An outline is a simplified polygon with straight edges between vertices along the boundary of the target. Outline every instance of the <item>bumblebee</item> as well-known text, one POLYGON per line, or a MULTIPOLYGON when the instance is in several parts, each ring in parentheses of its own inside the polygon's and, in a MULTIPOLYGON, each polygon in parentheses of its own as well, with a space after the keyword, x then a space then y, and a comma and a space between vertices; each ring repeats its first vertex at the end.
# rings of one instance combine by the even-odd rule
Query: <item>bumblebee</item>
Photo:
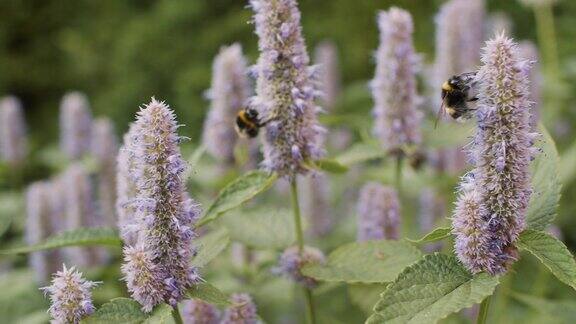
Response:
POLYGON ((476 76, 476 72, 468 72, 453 76, 443 83, 441 93, 442 103, 437 115, 436 124, 444 112, 451 116, 454 119, 458 121, 463 121, 472 117, 472 112, 476 109, 473 105, 478 99, 475 95, 475 91, 477 83, 476 76))
POLYGON ((246 107, 238 112, 235 125, 235 129, 240 137, 254 138, 258 136, 259 130, 263 126, 268 122, 262 122, 259 118, 258 113, 254 108, 246 107))

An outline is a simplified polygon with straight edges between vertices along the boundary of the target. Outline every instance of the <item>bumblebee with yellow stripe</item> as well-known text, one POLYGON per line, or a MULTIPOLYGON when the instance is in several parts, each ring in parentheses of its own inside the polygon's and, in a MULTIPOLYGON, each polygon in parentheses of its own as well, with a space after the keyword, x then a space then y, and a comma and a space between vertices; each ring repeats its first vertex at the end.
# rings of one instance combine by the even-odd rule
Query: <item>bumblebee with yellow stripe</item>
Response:
POLYGON ((252 108, 248 107, 239 111, 237 115, 236 120, 235 129, 239 135, 239 136, 243 137, 254 138, 258 136, 259 130, 263 126, 268 122, 263 122, 259 120, 258 112, 252 108))
POLYGON ((435 127, 442 114, 446 113, 454 119, 458 121, 464 121, 472 117, 472 113, 476 109, 473 105, 479 99, 475 96, 476 84, 477 86, 476 72, 467 72, 452 77, 443 83, 441 93, 442 103, 437 116, 435 127))

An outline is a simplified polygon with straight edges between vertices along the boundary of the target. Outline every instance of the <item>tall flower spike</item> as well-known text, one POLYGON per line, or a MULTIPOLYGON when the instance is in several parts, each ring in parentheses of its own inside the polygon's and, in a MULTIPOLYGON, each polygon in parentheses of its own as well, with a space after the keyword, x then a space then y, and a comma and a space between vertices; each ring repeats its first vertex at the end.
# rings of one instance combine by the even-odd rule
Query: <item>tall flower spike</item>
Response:
POLYGON ((78 159, 86 153, 90 151, 90 143, 92 132, 92 118, 89 103, 87 97, 83 94, 79 92, 66 93, 62 100, 60 108, 60 141, 61 149, 70 159, 74 160, 78 159))
MULTIPOLYGON (((50 194, 52 187, 50 183, 46 182, 37 182, 30 185, 26 191, 26 215, 25 238, 26 243, 30 245, 39 243, 54 233, 53 228, 53 213, 50 202, 50 194)), ((45 283, 53 272, 57 271, 60 265, 60 261, 58 251, 39 251, 30 254, 29 259, 30 265, 35 274, 37 282, 41 283, 45 283)))
POLYGON ((257 110, 261 119, 267 121, 264 149, 263 167, 282 176, 294 177, 298 173, 303 174, 307 173, 306 160, 317 160, 323 153, 318 137, 324 130, 317 124, 316 113, 320 108, 315 106, 314 99, 318 95, 314 88, 312 79, 314 70, 309 67, 309 59, 302 34, 300 23, 300 14, 295 0, 251 0, 251 5, 255 12, 254 20, 259 41, 260 56, 257 65, 257 75, 256 96, 251 99, 251 106, 257 110))
MULTIPOLYGON (((173 112, 167 105, 152 98, 151 102, 139 111, 135 125, 133 142, 134 156, 134 169, 136 196, 132 203, 135 209, 136 222, 138 226, 138 241, 143 251, 147 251, 152 258, 150 262, 156 269, 162 284, 160 288, 164 301, 174 306, 183 299, 186 291, 199 280, 196 269, 190 265, 190 259, 193 253, 192 240, 194 236, 193 224, 199 213, 197 206, 185 190, 182 176, 186 166, 181 156, 179 145, 181 139, 177 134, 178 126, 173 112)), ((136 299, 136 291, 148 287, 134 287, 132 296, 136 299)), ((155 305, 141 302, 145 308, 155 305)), ((126 278, 136 275, 124 272, 126 278)), ((149 294, 161 293, 155 290, 149 294)), ((140 284, 135 280, 134 285, 140 284)))
POLYGON ((277 268, 274 271, 284 275, 308 288, 313 288, 317 286, 318 282, 313 278, 303 275, 301 271, 302 267, 309 264, 321 264, 325 262, 325 255, 319 250, 312 247, 305 246, 301 255, 297 246, 293 246, 286 249, 280 257, 277 268))
POLYGON ((378 17, 378 23, 380 31, 380 45, 376 53, 376 71, 371 86, 375 104, 373 112, 375 117, 374 131, 384 148, 389 152, 401 155, 403 146, 419 144, 421 140, 420 129, 421 116, 417 109, 418 100, 416 90, 416 66, 417 60, 412 43, 412 35, 413 29, 412 18, 408 12, 394 7, 387 11, 381 11, 378 17))
POLYGON ((12 166, 15 166, 23 162, 26 157, 27 151, 26 128, 22 107, 20 101, 15 97, 9 96, 1 99, 0 102, 0 160, 5 162, 12 166))
POLYGON ((537 128, 540 117, 539 109, 542 101, 541 96, 542 75, 540 67, 538 50, 534 43, 527 41, 519 43, 519 52, 521 58, 528 60, 532 63, 532 68, 530 71, 530 100, 532 101, 530 121, 533 130, 537 128))
POLYGON ((254 324, 258 323, 257 313, 256 306, 249 295, 245 293, 239 293, 231 295, 231 301, 233 305, 227 308, 225 311, 220 324, 254 324))
POLYGON ((375 240, 387 239, 390 240, 395 240, 399 238, 400 219, 398 198, 396 192, 393 188, 383 186, 377 183, 368 183, 361 189, 358 204, 358 229, 357 237, 358 241, 375 240))
POLYGON ((201 300, 193 299, 183 301, 182 306, 182 314, 183 322, 187 324, 218 324, 219 322, 220 312, 216 307, 201 300))
POLYGON ((471 160, 475 165, 472 184, 466 184, 465 195, 461 195, 456 212, 454 216, 453 226, 456 237, 456 252, 462 262, 473 273, 484 271, 494 275, 504 273, 510 265, 516 260, 518 252, 515 243, 525 224, 525 216, 531 192, 529 169, 529 163, 538 151, 532 146, 538 135, 531 132, 530 117, 529 82, 528 78, 530 63, 521 59, 516 44, 511 40, 502 34, 487 42, 482 58, 483 65, 478 72, 479 88, 479 101, 477 113, 478 126, 471 150, 471 160))
POLYGON ((124 262, 121 267, 121 270, 124 275, 123 280, 126 281, 129 292, 134 299, 142 305, 142 309, 146 312, 150 312, 154 306, 163 302, 164 298, 164 274, 159 266, 154 263, 154 257, 151 251, 144 250, 143 246, 140 245, 135 247, 131 246, 126 246, 123 251, 124 257, 124 262))
POLYGON ((49 295, 51 305, 48 311, 52 319, 52 323, 58 324, 79 323, 85 317, 93 313, 95 309, 92 302, 92 298, 91 289, 99 284, 96 282, 92 282, 82 278, 82 274, 77 271, 74 267, 68 268, 63 264, 63 269, 57 272, 53 277, 51 286, 41 288, 45 293, 49 295))
POLYGON ((115 208, 116 202, 116 159, 118 152, 118 145, 113 123, 108 118, 101 118, 94 121, 93 130, 92 152, 98 164, 97 184, 98 186, 98 199, 100 210, 103 215, 107 226, 116 226, 115 208))
POLYGON ((320 69, 320 74, 319 81, 322 92, 322 100, 327 110, 332 110, 340 91, 340 77, 338 61, 338 51, 336 45, 330 41, 323 41, 315 48, 314 55, 314 62, 320 69))
POLYGON ((246 104, 251 92, 250 85, 247 74, 247 63, 242 52, 242 48, 240 44, 234 44, 230 46, 222 48, 214 60, 213 67, 212 86, 207 95, 211 101, 211 106, 205 121, 204 125, 202 141, 208 153, 221 163, 230 165, 234 163, 234 152, 238 137, 234 129, 235 119, 237 114, 246 104))
POLYGON ((333 216, 330 204, 330 189, 328 176, 319 173, 306 177, 302 179, 301 193, 302 201, 301 206, 303 215, 308 219, 310 226, 309 231, 314 236, 322 236, 326 234, 332 229, 333 223, 333 216))
POLYGON ((135 163, 135 150, 134 146, 136 134, 136 126, 133 122, 129 127, 129 131, 123 136, 123 145, 120 147, 117 158, 117 197, 116 211, 118 215, 118 226, 120 230, 120 235, 125 244, 132 245, 136 243, 137 234, 139 227, 136 221, 134 199, 135 201, 137 190, 136 186, 135 163))

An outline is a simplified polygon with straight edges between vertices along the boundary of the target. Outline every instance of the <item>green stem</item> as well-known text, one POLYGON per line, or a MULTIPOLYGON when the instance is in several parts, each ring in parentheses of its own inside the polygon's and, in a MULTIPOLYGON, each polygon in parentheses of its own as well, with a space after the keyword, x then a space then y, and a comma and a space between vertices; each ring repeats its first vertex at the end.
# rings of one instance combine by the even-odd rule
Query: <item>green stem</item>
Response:
MULTIPOLYGON (((294 214, 295 229, 299 252, 301 257, 304 249, 304 239, 301 216, 298 195, 297 184, 297 180, 295 176, 291 180, 291 196, 292 206, 294 214)), ((308 324, 316 324, 315 316, 313 298, 311 290, 308 288, 304 288, 304 292, 306 301, 307 319, 308 324)))
POLYGON ((545 68, 555 76, 558 76, 559 70, 559 66, 557 48, 557 42, 552 5, 548 4, 544 5, 534 6, 534 10, 537 30, 537 36, 539 44, 543 53, 546 65, 545 68))
POLYGON ((181 316, 177 306, 176 305, 173 309, 172 314, 174 320, 176 324, 183 324, 183 320, 181 316))
POLYGON ((488 316, 489 309, 491 298, 491 296, 487 296, 481 303, 477 319, 477 324, 485 324, 488 316))

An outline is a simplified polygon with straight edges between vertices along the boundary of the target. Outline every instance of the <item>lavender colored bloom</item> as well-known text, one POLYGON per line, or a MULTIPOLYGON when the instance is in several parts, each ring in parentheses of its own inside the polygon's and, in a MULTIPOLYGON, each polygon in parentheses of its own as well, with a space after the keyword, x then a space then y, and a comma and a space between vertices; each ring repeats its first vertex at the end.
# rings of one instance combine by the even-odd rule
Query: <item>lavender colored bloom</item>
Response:
POLYGON ((323 41, 315 48, 314 57, 314 63, 320 67, 320 72, 319 81, 321 85, 320 87, 322 92, 322 100, 327 110, 332 110, 340 91, 340 76, 338 60, 338 51, 336 45, 330 41, 323 41))
POLYGON ((308 288, 313 288, 317 286, 318 282, 313 278, 305 276, 301 272, 302 267, 309 264, 321 264, 325 262, 325 255, 319 250, 312 247, 305 246, 301 254, 298 247, 294 246, 286 249, 280 257, 277 269, 276 267, 275 272, 285 275, 289 278, 303 285, 308 288))
POLYGON ((86 153, 90 151, 92 130, 92 119, 89 102, 86 96, 79 92, 70 92, 63 97, 60 108, 60 143, 62 151, 72 160, 78 159, 86 153))
POLYGON ((531 111, 531 117, 530 122, 533 129, 536 129, 540 118, 539 108, 542 102, 541 97, 542 75, 539 63, 539 57, 538 50, 534 43, 527 41, 519 43, 519 54, 521 58, 528 60, 532 63, 532 68, 530 71, 530 86, 529 90, 530 94, 530 101, 532 102, 531 111))
POLYGON ((27 151, 26 128, 22 107, 20 101, 15 97, 9 96, 1 99, 0 102, 0 160, 6 162, 12 166, 16 166, 22 163, 26 157, 27 151))
POLYGON ((241 243, 235 242, 231 246, 231 256, 232 262, 237 268, 241 269, 251 264, 255 257, 253 251, 241 243))
POLYGON ((390 240, 395 240, 399 238, 400 217, 398 196, 393 188, 384 186, 380 184, 372 182, 364 185, 360 192, 357 210, 358 214, 358 222, 357 237, 358 241, 377 240, 387 239, 390 240))
MULTIPOLYGON (((25 240, 27 244, 31 245, 39 243, 43 241, 52 234, 54 234, 52 221, 54 217, 50 202, 50 194, 52 187, 50 183, 46 182, 35 182, 28 187, 26 191, 26 213, 25 240)), ((44 283, 49 279, 51 273, 56 272, 61 264, 58 251, 40 251, 31 253, 29 257, 30 265, 35 274, 37 282, 44 283)))
MULTIPOLYGON (((181 140, 177 133, 178 126, 173 112, 167 105, 152 98, 151 102, 139 111, 135 125, 132 143, 134 158, 134 173, 136 196, 132 203, 135 209, 135 217, 138 228, 137 239, 142 251, 149 253, 152 258, 149 262, 156 267, 161 285, 152 294, 162 294, 164 302, 174 306, 183 299, 186 291, 199 280, 196 269, 190 265, 190 259, 194 251, 191 243, 194 236, 193 225, 199 213, 198 207, 185 191, 182 175, 186 167, 178 146, 181 140)), ((134 281, 131 289, 133 296, 136 300, 138 291, 147 291, 148 287, 138 287, 139 281, 134 281)), ((156 298, 150 302, 141 303, 146 310, 161 302, 156 298)), ((124 272, 126 279, 136 275, 124 272)), ((125 267, 126 272, 131 268, 125 267)))
POLYGON ((99 166, 97 177, 98 199, 100 210, 104 217, 107 226, 115 226, 116 222, 115 210, 116 202, 116 159, 118 152, 118 145, 113 123, 108 118, 100 118, 95 121, 93 125, 93 131, 92 152, 99 166))
POLYGON ((256 306, 253 301, 249 294, 243 293, 236 293, 231 296, 231 302, 234 304, 226 309, 222 318, 219 324, 254 324, 258 323, 257 313, 256 306))
POLYGON ((220 311, 214 306, 203 301, 194 299, 191 299, 183 301, 182 306, 182 314, 183 322, 187 324, 218 324, 220 316, 220 311))
POLYGON ((123 251, 124 257, 124 262, 120 269, 124 275, 123 279, 127 284, 128 290, 132 297, 142 305, 143 311, 150 312, 154 306, 164 301, 164 279, 165 275, 159 265, 154 262, 154 257, 151 251, 146 250, 141 246, 134 247, 130 246, 126 246, 123 251))
POLYGON ((63 269, 57 272, 53 277, 51 286, 40 288, 47 294, 49 294, 51 305, 48 311, 52 319, 52 323, 58 324, 79 323, 85 317, 93 313, 95 309, 92 302, 92 298, 91 289, 99 284, 96 282, 92 282, 82 278, 82 274, 73 267, 68 269, 64 264, 63 269))
POLYGON ((453 231, 457 237, 456 242, 456 253, 463 264, 473 273, 484 271, 494 275, 504 273, 517 258, 518 253, 515 242, 525 225, 525 216, 531 192, 529 170, 529 163, 537 152, 533 144, 538 135, 531 132, 530 119, 529 81, 528 77, 530 64, 522 60, 515 43, 502 34, 487 42, 482 58, 483 65, 478 72, 478 78, 480 82, 479 103, 477 112, 478 126, 470 154, 475 168, 469 177, 463 182, 465 188, 459 199, 453 222, 453 231))
POLYGON ((329 180, 326 175, 318 173, 306 177, 302 179, 301 192, 301 206, 303 215, 308 219, 310 226, 310 233, 314 236, 322 236, 326 234, 332 229, 333 223, 333 216, 330 204, 329 180))
POLYGON ((306 174, 305 160, 316 160, 324 154, 318 138, 324 130, 317 124, 316 113, 321 109, 315 106, 314 101, 318 94, 313 85, 314 70, 309 67, 309 59, 302 34, 300 23, 300 14, 295 0, 251 0, 251 5, 255 12, 256 33, 259 37, 260 56, 257 65, 257 75, 256 96, 251 99, 250 105, 256 109, 263 120, 273 119, 267 124, 264 145, 264 157, 263 166, 268 170, 274 171, 283 176, 294 177, 297 173, 306 174))
POLYGON ((234 128, 235 119, 237 114, 246 104, 251 92, 247 74, 247 62, 243 55, 241 45, 239 44, 234 44, 230 46, 222 48, 214 60, 213 67, 212 87, 209 91, 209 97, 211 101, 211 106, 205 121, 202 140, 203 144, 206 148, 207 152, 220 162, 226 164, 230 165, 234 163, 234 151, 238 138, 234 128))
POLYGON ((408 12, 393 6, 388 12, 382 11, 377 18, 380 31, 380 45, 376 53, 376 69, 375 76, 371 83, 372 92, 375 104, 373 111, 375 122, 374 131, 384 148, 389 152, 401 155, 403 146, 419 144, 421 140, 420 129, 421 116, 417 109, 418 99, 416 91, 416 80, 415 76, 417 60, 412 43, 412 35, 413 29, 412 18, 408 12))
POLYGON ((135 174, 135 153, 134 144, 137 132, 135 124, 131 124, 128 132, 124 135, 123 144, 119 150, 117 158, 117 195, 116 212, 118 215, 118 226, 120 230, 120 235, 126 245, 132 245, 136 243, 137 233, 139 227, 136 221, 135 214, 136 210, 133 201, 135 200, 137 192, 136 183, 137 176, 135 174))

